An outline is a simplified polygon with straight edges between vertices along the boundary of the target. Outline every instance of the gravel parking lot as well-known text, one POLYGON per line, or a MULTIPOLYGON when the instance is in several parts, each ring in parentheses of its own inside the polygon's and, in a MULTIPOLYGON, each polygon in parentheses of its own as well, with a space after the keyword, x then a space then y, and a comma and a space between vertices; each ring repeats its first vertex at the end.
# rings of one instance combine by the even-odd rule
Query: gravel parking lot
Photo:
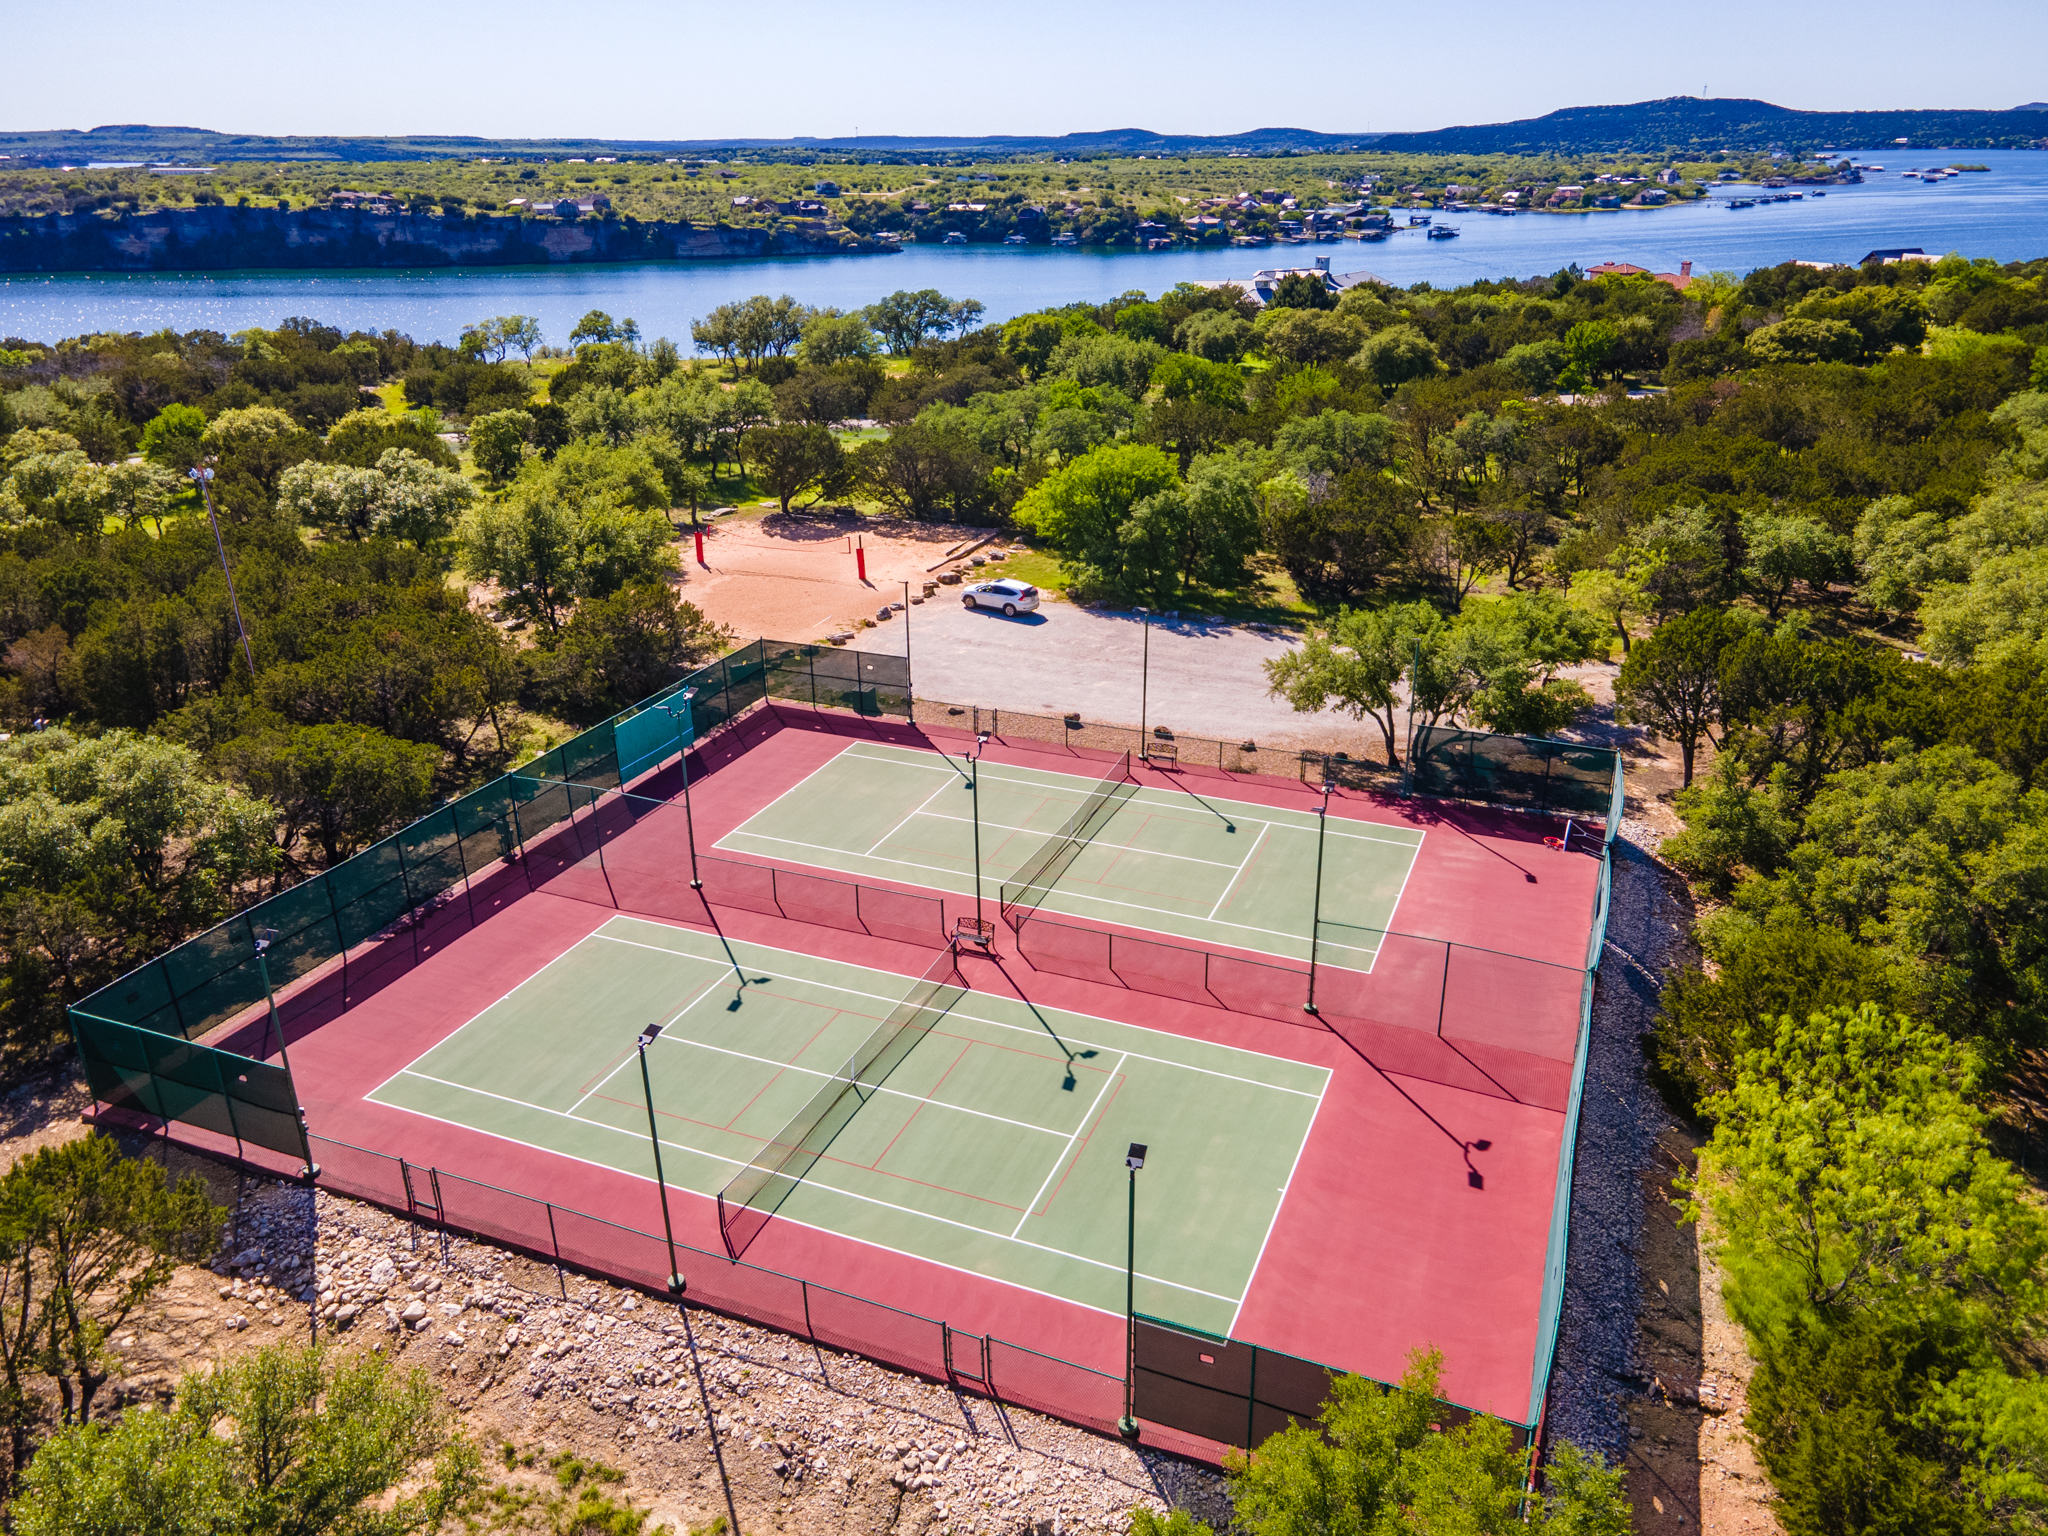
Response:
MULTIPOLYGON (((964 609, 952 587, 910 610, 910 646, 916 691, 928 699, 1053 715, 1077 709, 1087 721, 1136 725, 1140 716, 1144 626, 1137 615, 1048 601, 1038 612, 1009 618, 993 611, 964 609)), ((1298 638, 1283 630, 1156 618, 1150 627, 1146 720, 1181 733, 1282 746, 1353 750, 1372 726, 1331 711, 1302 716, 1269 693, 1261 662, 1299 646, 1298 638)), ((901 654, 906 640, 900 616, 857 635, 854 646, 901 654)))

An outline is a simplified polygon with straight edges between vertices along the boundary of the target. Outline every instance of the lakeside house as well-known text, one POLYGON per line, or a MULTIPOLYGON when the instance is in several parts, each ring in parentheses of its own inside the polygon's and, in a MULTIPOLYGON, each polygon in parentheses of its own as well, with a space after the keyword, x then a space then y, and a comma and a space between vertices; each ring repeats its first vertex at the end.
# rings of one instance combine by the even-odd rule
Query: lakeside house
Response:
POLYGON ((1249 280, 1219 280, 1203 282, 1197 286, 1212 288, 1232 286, 1241 288, 1254 303, 1262 306, 1269 302, 1272 294, 1281 281, 1291 276, 1304 276, 1321 281, 1328 292, 1337 296, 1349 289, 1367 284, 1383 284, 1385 280, 1370 271, 1331 272, 1331 257, 1316 257, 1310 266, 1263 269, 1253 274, 1249 280))
POLYGON ((1870 251, 1858 262, 1858 266, 1873 264, 1888 265, 1903 262, 1936 262, 1940 258, 1928 254, 1921 248, 1887 248, 1870 251))
POLYGON ((1692 260, 1684 260, 1678 273, 1658 272, 1628 263, 1608 262, 1597 264, 1587 269, 1586 276, 1592 278, 1611 276, 1632 277, 1639 276, 1648 277, 1682 292, 1692 283, 1692 260))

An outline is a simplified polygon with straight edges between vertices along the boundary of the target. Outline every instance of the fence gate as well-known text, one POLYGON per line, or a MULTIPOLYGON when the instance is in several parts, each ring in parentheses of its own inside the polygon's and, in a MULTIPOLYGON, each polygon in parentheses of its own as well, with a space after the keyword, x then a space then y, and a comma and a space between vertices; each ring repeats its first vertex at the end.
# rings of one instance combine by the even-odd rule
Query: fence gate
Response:
POLYGON ((990 1376, 988 1338, 952 1329, 949 1324, 942 1324, 945 1366, 950 1377, 973 1382, 987 1388, 990 1376))
POLYGON ((399 1166, 404 1185, 409 1214, 429 1214, 436 1225, 445 1225, 445 1213, 440 1195, 436 1170, 419 1168, 400 1158, 399 1166))

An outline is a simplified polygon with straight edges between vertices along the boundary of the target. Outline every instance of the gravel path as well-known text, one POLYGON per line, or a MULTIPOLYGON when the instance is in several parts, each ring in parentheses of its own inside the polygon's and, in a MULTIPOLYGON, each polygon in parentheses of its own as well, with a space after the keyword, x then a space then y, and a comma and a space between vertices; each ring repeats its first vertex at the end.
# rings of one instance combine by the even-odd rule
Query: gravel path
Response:
POLYGON ((1548 1406, 1547 1434, 1619 1458, 1630 1445, 1626 1400, 1651 1384, 1638 1347, 1638 1319, 1645 1283, 1638 1255, 1645 1214, 1642 1174, 1656 1159, 1658 1139, 1675 1122, 1646 1073, 1643 1039, 1655 1020, 1661 976, 1685 938, 1691 921, 1683 885, 1654 862, 1653 851, 1662 839, 1649 825, 1625 819, 1616 841, 1607 943, 1594 1000, 1589 1057, 1578 1134, 1562 1323, 1548 1406))

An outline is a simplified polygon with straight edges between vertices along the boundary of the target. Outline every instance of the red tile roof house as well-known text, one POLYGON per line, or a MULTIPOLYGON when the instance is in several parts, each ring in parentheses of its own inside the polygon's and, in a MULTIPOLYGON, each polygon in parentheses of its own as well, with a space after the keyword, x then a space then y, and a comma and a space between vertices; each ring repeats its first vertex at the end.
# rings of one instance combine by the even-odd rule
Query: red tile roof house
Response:
POLYGON ((1679 273, 1655 273, 1645 268, 1625 263, 1601 263, 1587 269, 1587 277, 1594 278, 1611 275, 1620 276, 1649 276, 1682 292, 1691 284, 1692 261, 1682 261, 1679 273))

